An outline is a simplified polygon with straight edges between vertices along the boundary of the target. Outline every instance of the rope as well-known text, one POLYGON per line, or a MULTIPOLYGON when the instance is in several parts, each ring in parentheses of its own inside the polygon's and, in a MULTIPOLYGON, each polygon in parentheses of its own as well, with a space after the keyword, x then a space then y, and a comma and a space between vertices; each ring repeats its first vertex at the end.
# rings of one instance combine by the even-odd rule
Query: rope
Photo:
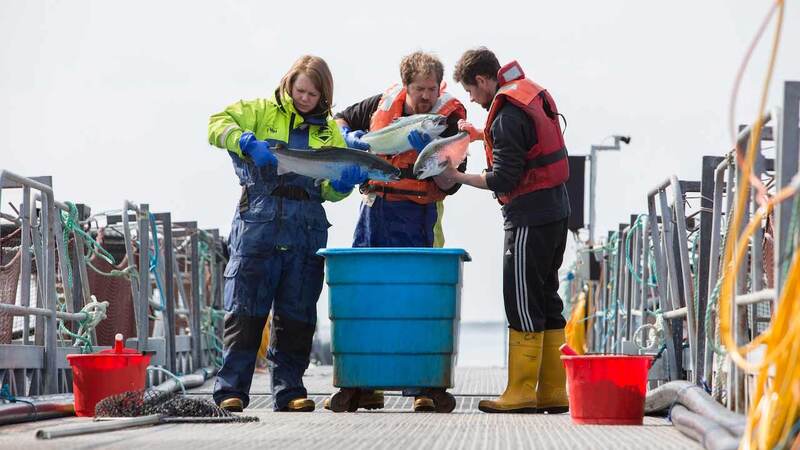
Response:
POLYGON ((164 291, 158 271, 160 250, 157 232, 157 228, 155 215, 153 213, 149 213, 149 219, 153 245, 153 252, 149 254, 150 265, 149 266, 149 271, 154 275, 160 295, 161 306, 162 310, 166 308, 164 291))
POLYGON ((643 324, 636 329, 631 339, 638 348, 643 351, 653 351, 659 343, 663 342, 664 336, 663 316, 660 312, 656 314, 656 320, 655 324, 643 324), (649 345, 643 347, 639 342, 639 336, 646 330, 651 330, 648 334, 649 345))
POLYGON ((32 409, 32 414, 36 415, 36 406, 33 402, 17 398, 13 395, 10 391, 9 385, 4 383, 0 389, 0 400, 4 400, 13 403, 24 403, 30 405, 32 409))
MULTIPOLYGON (((630 257, 631 240, 635 230, 640 229, 644 230, 644 224, 643 219, 649 217, 645 214, 640 214, 635 221, 625 239, 625 250, 624 250, 626 266, 628 270, 633 276, 636 282, 641 286, 644 282, 644 267, 641 268, 641 275, 634 271, 633 263, 630 257)), ((650 279, 646 281, 649 287, 657 287, 657 281, 653 264, 654 264, 653 250, 652 246, 648 246, 648 252, 650 252, 649 264, 651 268, 651 274, 650 279)))
POLYGON ((178 376, 168 370, 161 367, 149 365, 145 368, 149 371, 156 371, 164 373, 174 379, 181 389, 183 395, 186 395, 186 389, 184 384, 178 376))
MULTIPOLYGON (((116 263, 112 255, 106 250, 88 233, 83 230, 78 220, 78 210, 74 203, 68 201, 64 203, 69 207, 69 212, 61 211, 60 218, 62 224, 63 232, 62 239, 64 243, 64 248, 68 249, 69 235, 72 232, 74 236, 82 238, 89 248, 90 252, 83 256, 87 266, 100 275, 130 278, 131 274, 136 270, 134 266, 129 266, 123 270, 113 270, 110 272, 104 272, 95 267, 90 261, 90 256, 94 253, 115 267, 116 263)), ((73 284, 72 266, 68 250, 67 250, 64 256, 67 262, 68 271, 67 278, 67 285, 71 288, 73 284)))
MULTIPOLYGON (((99 303, 93 295, 91 297, 92 301, 83 307, 79 313, 85 316, 79 323, 79 327, 77 333, 71 332, 65 325, 62 319, 58 319, 59 331, 59 336, 63 333, 73 338, 75 348, 81 344, 81 353, 86 354, 94 352, 91 339, 91 333, 101 321, 107 318, 107 310, 110 302, 105 301, 99 303)), ((63 312, 65 305, 61 304, 58 308, 63 312)))

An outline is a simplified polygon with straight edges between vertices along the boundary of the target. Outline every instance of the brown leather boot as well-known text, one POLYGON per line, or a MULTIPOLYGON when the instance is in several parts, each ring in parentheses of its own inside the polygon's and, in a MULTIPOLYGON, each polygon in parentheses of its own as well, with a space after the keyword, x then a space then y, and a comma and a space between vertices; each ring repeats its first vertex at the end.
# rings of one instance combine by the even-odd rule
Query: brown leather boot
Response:
POLYGON ((243 412, 243 402, 240 398, 234 397, 223 400, 219 405, 220 408, 230 412, 243 412))
POLYGON ((315 409, 315 404, 313 400, 306 398, 297 398, 289 401, 288 405, 279 411, 284 412, 313 412, 315 409))

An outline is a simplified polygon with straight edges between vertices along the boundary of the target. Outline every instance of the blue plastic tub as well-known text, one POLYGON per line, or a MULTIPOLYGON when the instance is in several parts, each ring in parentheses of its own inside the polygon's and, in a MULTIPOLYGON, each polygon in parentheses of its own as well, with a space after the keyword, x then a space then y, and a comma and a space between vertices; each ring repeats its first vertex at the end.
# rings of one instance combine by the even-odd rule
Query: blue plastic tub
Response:
POLYGON ((322 249, 318 253, 326 258, 332 352, 334 359, 334 386, 342 388, 368 388, 392 390, 415 387, 428 388, 449 388, 453 386, 454 367, 457 351, 463 262, 472 259, 464 249, 404 248, 346 248, 342 249, 322 249))

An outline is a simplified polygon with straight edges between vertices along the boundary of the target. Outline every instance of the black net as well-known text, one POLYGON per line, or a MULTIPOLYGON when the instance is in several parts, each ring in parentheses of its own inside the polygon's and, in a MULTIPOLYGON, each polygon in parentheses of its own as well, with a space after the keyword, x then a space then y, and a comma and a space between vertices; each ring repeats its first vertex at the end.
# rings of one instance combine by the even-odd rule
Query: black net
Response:
POLYGON ((105 398, 96 405, 95 412, 95 417, 135 417, 149 415, 160 415, 165 417, 200 418, 227 418, 225 421, 248 422, 258 421, 258 417, 235 415, 219 407, 208 400, 191 398, 179 394, 148 389, 133 391, 129 391, 105 398))

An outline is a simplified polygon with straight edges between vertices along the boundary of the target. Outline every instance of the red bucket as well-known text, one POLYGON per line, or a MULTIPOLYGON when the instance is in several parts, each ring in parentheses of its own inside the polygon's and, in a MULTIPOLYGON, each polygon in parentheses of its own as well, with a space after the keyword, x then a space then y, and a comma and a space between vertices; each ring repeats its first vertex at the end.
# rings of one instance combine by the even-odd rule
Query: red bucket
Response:
POLYGON ((569 391, 570 413, 573 421, 578 424, 639 425, 643 424, 644 408, 648 373, 653 357, 649 356, 597 355, 581 355, 577 356, 560 356, 566 368, 569 391))
POLYGON ((73 375, 73 387, 75 412, 77 416, 94 416, 96 403, 107 397, 127 391, 143 389, 145 385, 146 369, 150 361, 151 355, 139 353, 135 350, 123 348, 120 334, 113 349, 105 350, 95 354, 79 354, 67 355, 67 359, 72 367, 73 375))

